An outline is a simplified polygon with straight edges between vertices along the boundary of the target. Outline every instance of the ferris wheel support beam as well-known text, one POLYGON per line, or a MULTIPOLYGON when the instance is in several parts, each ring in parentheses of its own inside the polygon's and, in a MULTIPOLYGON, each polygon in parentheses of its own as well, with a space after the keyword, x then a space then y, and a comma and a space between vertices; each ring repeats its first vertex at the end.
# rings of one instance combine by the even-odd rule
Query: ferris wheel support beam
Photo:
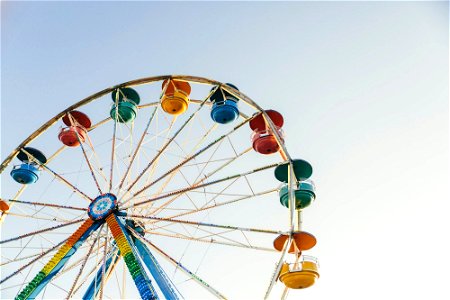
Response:
MULTIPOLYGON (((86 266, 87 261, 88 261, 91 254, 100 237, 101 232, 102 228, 101 227, 97 234, 97 237, 93 240, 91 245, 85 257, 83 258, 82 259, 82 263, 78 273, 72 285, 66 298, 66 299, 70 299, 74 291, 76 285, 81 276, 85 266, 86 266)), ((102 226, 103 227, 104 223, 102 226)))
MULTIPOLYGON (((103 273, 103 265, 99 267, 99 268, 95 277, 93 278, 84 295, 82 298, 84 300, 95 300, 100 290, 100 284, 97 284, 102 281, 103 273)), ((111 275, 114 269, 119 261, 120 255, 120 250, 114 250, 109 253, 105 263, 105 267, 106 273, 105 271, 106 280, 111 275)))
POLYGON ((24 265, 14 272, 1 280, 0 283, 1 284, 5 282, 25 269, 30 266, 37 261, 42 258, 49 253, 65 243, 69 239, 66 239, 64 240, 52 247, 48 249, 32 260, 26 264, 24 265))
POLYGON ((69 238, 66 242, 43 268, 23 290, 19 294, 16 299, 34 299, 51 280, 64 266, 88 237, 94 231, 100 226, 100 222, 94 223, 92 219, 87 219, 69 238))
POLYGON ((211 293, 213 295, 219 299, 227 299, 226 297, 214 288, 192 272, 179 262, 170 256, 161 249, 144 237, 132 231, 132 234, 138 239, 142 241, 154 249, 159 253, 166 259, 171 263, 177 267, 201 286, 211 293))
MULTIPOLYGON (((179 298, 174 289, 168 277, 146 245, 141 242, 140 240, 136 239, 135 241, 135 245, 138 252, 158 285, 165 298, 169 300, 175 300, 179 299, 179 298)), ((137 233, 133 232, 134 236, 137 233)))
POLYGON ((130 273, 142 299, 144 300, 159 299, 157 294, 140 261, 137 256, 132 239, 128 234, 123 224, 114 214, 111 214, 105 219, 111 231, 115 241, 130 273))

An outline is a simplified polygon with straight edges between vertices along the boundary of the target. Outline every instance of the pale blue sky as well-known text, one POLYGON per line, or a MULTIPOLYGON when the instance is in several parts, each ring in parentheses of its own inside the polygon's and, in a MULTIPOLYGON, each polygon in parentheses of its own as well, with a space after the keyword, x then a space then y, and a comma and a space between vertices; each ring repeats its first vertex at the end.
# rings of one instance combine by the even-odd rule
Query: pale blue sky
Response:
MULTIPOLYGON (((313 254, 321 260, 322 277, 317 285, 307 290, 292 292, 291 299, 407 299, 448 299, 449 242, 447 237, 449 198, 448 58, 449 44, 448 2, 169 2, 65 2, 2 2, 1 105, 1 147, 2 159, 28 135, 53 116, 71 104, 103 88, 136 78, 165 74, 190 74, 233 83, 263 107, 277 109, 285 116, 286 142, 291 155, 309 160, 314 168, 318 199, 312 207, 305 210, 305 226, 319 238, 313 254)), ((3 190, 8 190, 2 174, 3 190)))

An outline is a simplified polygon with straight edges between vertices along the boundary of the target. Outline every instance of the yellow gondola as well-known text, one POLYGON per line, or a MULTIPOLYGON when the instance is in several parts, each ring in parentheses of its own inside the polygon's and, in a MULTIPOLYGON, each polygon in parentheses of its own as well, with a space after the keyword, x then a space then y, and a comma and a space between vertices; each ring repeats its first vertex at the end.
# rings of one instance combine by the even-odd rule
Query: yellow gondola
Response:
POLYGON ((284 263, 280 271, 279 280, 284 283, 286 287, 293 289, 301 289, 309 287, 313 285, 319 277, 318 268, 318 263, 316 258, 309 256, 302 256, 303 260, 300 262, 292 264, 284 263))
POLYGON ((189 83, 184 81, 179 81, 174 79, 170 79, 164 81, 162 85, 164 92, 161 99, 161 106, 163 110, 169 114, 176 115, 182 114, 187 110, 189 103, 189 96, 191 91, 191 87, 189 83))

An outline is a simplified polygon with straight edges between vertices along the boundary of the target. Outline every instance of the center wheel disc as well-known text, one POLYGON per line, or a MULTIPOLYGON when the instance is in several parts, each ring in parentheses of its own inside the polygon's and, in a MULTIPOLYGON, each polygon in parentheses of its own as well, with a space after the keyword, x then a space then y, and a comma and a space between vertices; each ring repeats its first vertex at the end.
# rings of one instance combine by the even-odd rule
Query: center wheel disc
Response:
POLYGON ((88 213, 89 217, 94 220, 100 220, 104 219, 117 208, 117 197, 114 195, 110 193, 106 193, 106 194, 101 195, 94 199, 90 205, 89 204, 88 213))

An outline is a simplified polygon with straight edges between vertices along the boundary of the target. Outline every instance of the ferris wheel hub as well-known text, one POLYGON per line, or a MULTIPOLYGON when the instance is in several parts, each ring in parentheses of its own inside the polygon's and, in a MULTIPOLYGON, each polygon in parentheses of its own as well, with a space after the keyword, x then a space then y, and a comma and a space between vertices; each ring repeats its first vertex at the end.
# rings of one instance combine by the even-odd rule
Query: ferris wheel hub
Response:
POLYGON ((104 219, 114 211, 117 207, 117 197, 113 194, 109 193, 105 193, 105 194, 100 195, 93 200, 89 206, 88 210, 88 214, 91 219, 95 220, 99 220, 104 219))

